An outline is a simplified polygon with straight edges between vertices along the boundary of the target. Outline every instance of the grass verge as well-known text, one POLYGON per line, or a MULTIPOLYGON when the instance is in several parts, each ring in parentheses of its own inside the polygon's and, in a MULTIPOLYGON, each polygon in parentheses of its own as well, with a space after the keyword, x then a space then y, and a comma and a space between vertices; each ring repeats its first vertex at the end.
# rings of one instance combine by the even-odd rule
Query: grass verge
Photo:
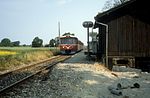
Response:
POLYGON ((22 49, 24 48, 8 48, 6 49, 0 49, 0 71, 6 71, 4 70, 12 69, 21 65, 30 64, 30 63, 39 61, 45 59, 49 58, 55 55, 59 54, 59 50, 55 48, 30 48, 24 49, 26 48, 22 49))

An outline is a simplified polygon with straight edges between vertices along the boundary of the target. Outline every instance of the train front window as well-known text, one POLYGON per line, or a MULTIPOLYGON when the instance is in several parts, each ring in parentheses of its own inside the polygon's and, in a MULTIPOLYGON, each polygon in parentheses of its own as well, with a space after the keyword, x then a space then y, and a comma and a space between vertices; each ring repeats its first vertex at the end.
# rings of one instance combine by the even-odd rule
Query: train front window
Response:
POLYGON ((61 38, 61 44, 77 44, 77 39, 73 38, 61 38))

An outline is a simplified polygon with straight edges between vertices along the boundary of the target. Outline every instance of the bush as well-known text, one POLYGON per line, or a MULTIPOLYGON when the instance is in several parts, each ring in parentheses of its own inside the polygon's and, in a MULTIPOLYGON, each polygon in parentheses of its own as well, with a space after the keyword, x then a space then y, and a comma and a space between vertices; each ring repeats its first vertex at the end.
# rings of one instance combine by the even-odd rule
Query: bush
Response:
POLYGON ((43 40, 38 38, 39 37, 35 37, 32 42, 32 47, 42 47, 43 43, 43 40))
POLYGON ((5 38, 1 40, 1 46, 7 47, 12 46, 10 39, 6 38, 5 38))

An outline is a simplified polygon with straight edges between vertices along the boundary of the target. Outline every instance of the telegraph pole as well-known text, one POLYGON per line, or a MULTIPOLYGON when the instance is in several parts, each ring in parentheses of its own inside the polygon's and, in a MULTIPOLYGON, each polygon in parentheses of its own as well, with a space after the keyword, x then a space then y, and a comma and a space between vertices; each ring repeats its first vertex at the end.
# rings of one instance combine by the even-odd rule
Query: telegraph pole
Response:
POLYGON ((59 39, 58 44, 60 44, 60 20, 58 23, 58 38, 59 36, 58 41, 59 39))

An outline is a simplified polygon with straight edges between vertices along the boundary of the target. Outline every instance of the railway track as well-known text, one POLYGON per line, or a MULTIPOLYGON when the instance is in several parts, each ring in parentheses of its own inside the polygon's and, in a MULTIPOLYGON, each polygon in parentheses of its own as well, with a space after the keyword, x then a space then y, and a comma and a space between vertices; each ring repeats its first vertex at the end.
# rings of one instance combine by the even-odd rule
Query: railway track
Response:
POLYGON ((71 57, 72 56, 58 56, 48 59, 35 63, 29 65, 18 69, 16 69, 12 71, 7 72, 2 74, 0 74, 0 95, 4 94, 7 91, 14 87, 22 82, 27 81, 25 80, 29 79, 39 73, 47 69, 51 68, 58 63, 63 61, 71 57))

